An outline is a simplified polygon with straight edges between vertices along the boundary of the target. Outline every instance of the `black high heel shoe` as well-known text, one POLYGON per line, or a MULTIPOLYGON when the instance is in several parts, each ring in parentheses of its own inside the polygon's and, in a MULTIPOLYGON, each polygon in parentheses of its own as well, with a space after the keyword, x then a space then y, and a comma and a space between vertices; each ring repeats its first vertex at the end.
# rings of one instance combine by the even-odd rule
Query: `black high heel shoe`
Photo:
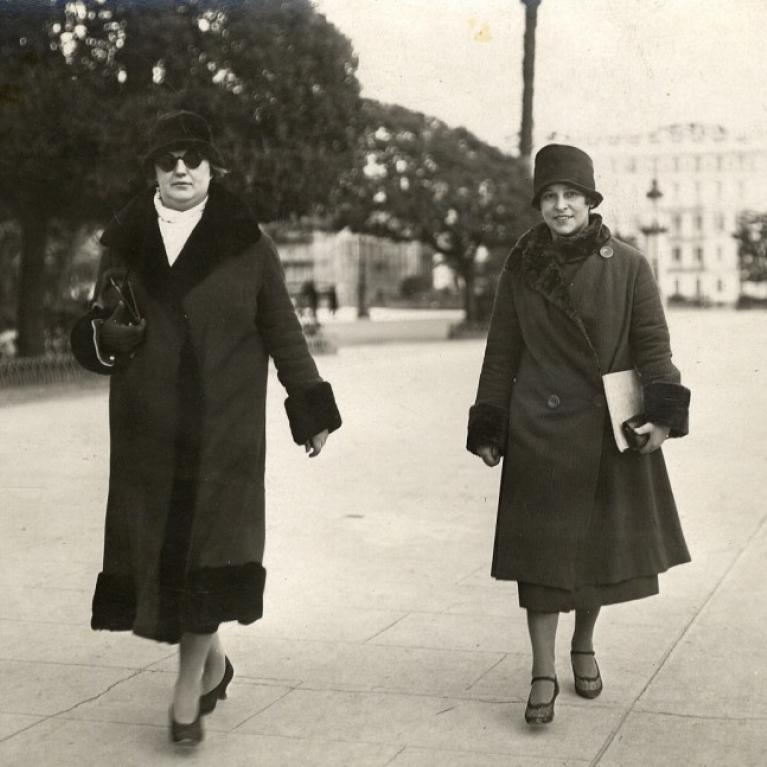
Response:
MULTIPOLYGON (((576 693, 583 698, 593 699, 599 696, 603 689, 603 684, 599 667, 595 658, 596 675, 592 677, 577 675, 574 664, 572 665, 573 669, 574 681, 576 693)), ((595 655, 594 651, 581 651, 571 650, 571 664, 573 655, 595 655)))
POLYGON ((554 719, 554 704, 559 692, 559 685, 556 677, 544 676, 534 676, 531 681, 531 685, 539 680, 546 680, 554 682, 554 692, 552 698, 547 702, 534 704, 528 700, 525 712, 525 719, 528 724, 548 724, 554 719))
POLYGON ((204 734, 202 726, 200 713, 198 712, 197 718, 192 722, 187 724, 177 722, 174 717, 173 706, 169 709, 170 725, 170 737, 172 742, 176 744, 187 745, 196 745, 203 740, 204 734))
POLYGON ((205 715, 211 713, 215 708, 218 701, 226 699, 227 695, 226 690, 233 677, 234 673, 233 666, 225 655, 225 667, 224 674, 220 683, 207 693, 200 696, 200 714, 205 715))

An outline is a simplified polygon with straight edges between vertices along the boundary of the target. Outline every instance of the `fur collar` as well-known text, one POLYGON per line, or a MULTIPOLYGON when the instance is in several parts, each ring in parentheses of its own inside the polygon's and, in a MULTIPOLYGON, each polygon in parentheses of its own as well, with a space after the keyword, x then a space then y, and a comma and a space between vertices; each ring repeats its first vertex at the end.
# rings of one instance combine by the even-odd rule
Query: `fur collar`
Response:
POLYGON ((511 271, 520 272, 529 286, 543 295, 573 319, 577 319, 577 314, 573 305, 560 269, 557 257, 559 253, 565 260, 582 260, 593 254, 611 238, 611 233, 599 214, 591 214, 588 226, 581 232, 572 238, 565 240, 554 240, 548 227, 544 222, 527 231, 517 242, 512 249, 506 262, 505 268, 511 271))
POLYGON ((611 233, 607 226, 603 224, 601 214, 590 214, 587 226, 575 235, 567 238, 553 239, 549 231, 550 248, 560 255, 564 261, 576 261, 583 260, 593 254, 610 239, 611 233))
POLYGON ((148 290, 158 295, 170 289, 180 299, 213 271, 221 262, 238 254, 261 238, 261 232, 257 222, 245 205, 233 194, 214 182, 210 185, 208 201, 200 221, 191 234, 172 267, 168 264, 157 220, 157 213, 153 204, 154 190, 147 190, 134 198, 114 217, 101 236, 102 244, 117 251, 131 269, 141 274, 148 290))
POLYGON ((591 214, 587 227, 580 233, 566 240, 554 240, 546 223, 539 224, 526 232, 513 247, 506 262, 505 269, 520 273, 527 284, 560 309, 577 324, 592 351, 597 356, 584 325, 573 304, 558 262, 558 254, 565 260, 585 260, 611 239, 611 233, 599 214, 591 214))

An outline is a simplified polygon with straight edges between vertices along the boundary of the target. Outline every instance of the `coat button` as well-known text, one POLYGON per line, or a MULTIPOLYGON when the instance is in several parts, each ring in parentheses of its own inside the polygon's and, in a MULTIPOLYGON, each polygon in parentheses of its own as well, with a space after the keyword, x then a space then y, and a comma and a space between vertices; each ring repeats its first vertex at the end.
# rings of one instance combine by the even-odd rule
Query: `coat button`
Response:
POLYGON ((561 403, 560 396, 553 394, 548 397, 547 403, 548 407, 552 409, 556 409, 561 403))
POLYGON ((603 246, 599 252, 602 257, 606 259, 613 257, 614 251, 612 247, 608 246, 603 246))
POLYGON ((598 408, 603 407, 605 403, 604 395, 598 394, 593 397, 592 401, 594 406, 598 408))

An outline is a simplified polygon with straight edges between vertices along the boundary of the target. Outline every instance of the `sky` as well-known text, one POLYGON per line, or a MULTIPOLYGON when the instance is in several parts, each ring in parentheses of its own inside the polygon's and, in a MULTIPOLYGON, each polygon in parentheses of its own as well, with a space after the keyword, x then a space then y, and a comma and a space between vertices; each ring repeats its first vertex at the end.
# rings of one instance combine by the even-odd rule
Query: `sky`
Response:
MULTIPOLYGON (((722 125, 734 134, 767 134, 767 0, 542 0, 538 13, 534 115, 536 144, 543 144, 553 132, 574 137, 644 133, 664 124, 698 122, 722 125)), ((510 151, 516 151, 521 110, 524 7, 520 0, 314 0, 315 6, 351 40, 359 59, 358 73, 363 95, 431 114, 454 126, 464 125, 486 141, 510 151)))

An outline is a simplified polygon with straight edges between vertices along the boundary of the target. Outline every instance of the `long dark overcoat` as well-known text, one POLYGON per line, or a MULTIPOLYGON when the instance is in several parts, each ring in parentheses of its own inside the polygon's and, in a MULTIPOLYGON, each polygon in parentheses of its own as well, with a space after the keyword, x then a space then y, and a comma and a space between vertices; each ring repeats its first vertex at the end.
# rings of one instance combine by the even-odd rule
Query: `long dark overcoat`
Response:
POLYGON ((341 424, 329 384, 319 377, 288 294, 276 248, 236 198, 213 183, 202 218, 172 267, 168 264, 150 192, 139 196, 114 218, 101 237, 105 246, 94 305, 72 330, 72 348, 80 363, 91 370, 111 375, 109 400, 111 452, 103 569, 98 578, 93 603, 92 626, 97 629, 126 630, 161 641, 177 642, 183 632, 212 633, 222 621, 252 622, 262 615, 264 522, 265 407, 269 357, 274 359, 280 380, 289 393, 286 405, 294 438, 299 444, 326 428, 332 430, 341 424), (113 367, 103 364, 96 351, 93 322, 108 316, 118 300, 108 278, 129 281, 146 324, 146 338, 131 357, 117 359, 113 367))
POLYGON ((620 453, 614 442, 605 401, 602 374, 635 368, 641 376, 647 420, 671 426, 671 437, 687 434, 689 391, 680 384, 680 374, 671 361, 669 335, 660 298, 649 264, 638 251, 613 238, 604 226, 569 284, 565 282, 546 227, 542 224, 526 233, 512 251, 500 277, 475 406, 470 411, 467 449, 476 452, 481 445, 497 446, 504 457, 492 571, 495 577, 572 590, 582 585, 612 584, 638 576, 652 575, 689 560, 661 449, 645 456, 633 451, 620 453))

